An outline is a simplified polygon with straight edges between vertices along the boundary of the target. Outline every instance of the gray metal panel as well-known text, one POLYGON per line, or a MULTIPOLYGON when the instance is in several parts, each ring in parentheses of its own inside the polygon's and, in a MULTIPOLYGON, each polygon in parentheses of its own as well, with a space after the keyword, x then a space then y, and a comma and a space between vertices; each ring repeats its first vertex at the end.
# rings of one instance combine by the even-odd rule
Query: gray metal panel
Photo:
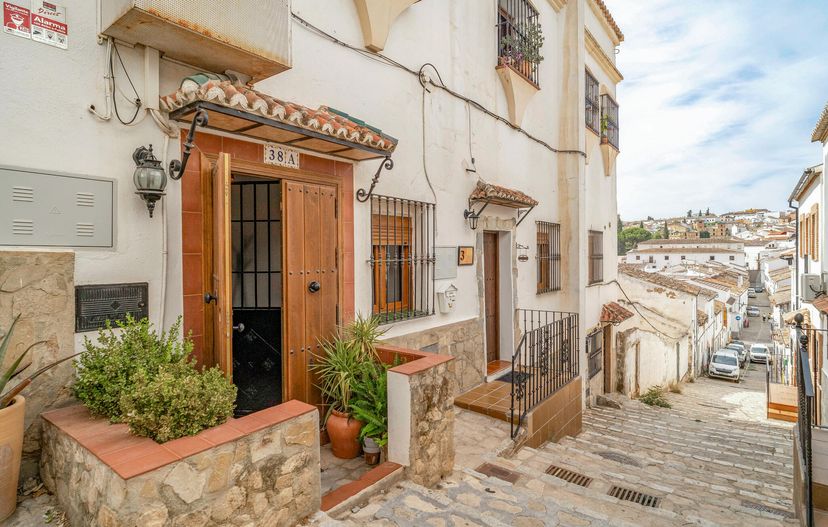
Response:
POLYGON ((443 247, 439 246, 435 248, 436 261, 435 266, 435 280, 456 278, 457 274, 457 256, 458 246, 443 247))
POLYGON ((114 243, 114 196, 115 182, 112 180, 0 166, 0 245, 15 246, 92 247, 112 247, 114 243))

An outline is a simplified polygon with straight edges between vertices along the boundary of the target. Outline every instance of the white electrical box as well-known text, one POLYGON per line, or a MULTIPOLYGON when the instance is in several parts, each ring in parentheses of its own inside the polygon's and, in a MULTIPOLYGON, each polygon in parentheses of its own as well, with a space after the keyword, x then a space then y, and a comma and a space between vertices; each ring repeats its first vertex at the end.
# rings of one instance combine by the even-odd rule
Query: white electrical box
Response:
POLYGON ((823 292, 823 283, 820 275, 812 274, 803 274, 800 278, 800 296, 803 301, 809 302, 814 300, 819 292, 823 292))
POLYGON ((458 290, 457 287, 452 284, 448 284, 448 285, 438 288, 437 293, 438 301, 438 305, 441 313, 447 314, 453 311, 456 301, 456 294, 458 290))
POLYGON ((91 247, 108 248, 114 245, 114 198, 115 182, 111 180, 5 167, 0 167, 0 245, 13 246, 91 247))
POLYGON ((256 82, 289 69, 292 64, 291 23, 291 0, 215 0, 209 1, 175 0, 105 0, 100 2, 102 33, 128 43, 145 45, 159 50, 165 55, 209 72, 222 73, 229 69, 248 75, 256 82))

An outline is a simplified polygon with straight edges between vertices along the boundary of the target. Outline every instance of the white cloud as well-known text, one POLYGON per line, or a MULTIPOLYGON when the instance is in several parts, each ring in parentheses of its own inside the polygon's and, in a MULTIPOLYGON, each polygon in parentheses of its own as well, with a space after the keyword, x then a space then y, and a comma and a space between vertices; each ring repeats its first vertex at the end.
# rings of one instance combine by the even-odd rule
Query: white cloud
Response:
POLYGON ((617 60, 625 79, 619 87, 622 151, 619 161, 619 209, 624 219, 684 214, 688 209, 710 208, 717 213, 750 207, 785 208, 788 194, 804 168, 819 162, 819 148, 810 143, 810 132, 828 97, 828 13, 823 0, 774 2, 750 0, 722 1, 714 0, 612 0, 607 3, 626 36, 617 60))

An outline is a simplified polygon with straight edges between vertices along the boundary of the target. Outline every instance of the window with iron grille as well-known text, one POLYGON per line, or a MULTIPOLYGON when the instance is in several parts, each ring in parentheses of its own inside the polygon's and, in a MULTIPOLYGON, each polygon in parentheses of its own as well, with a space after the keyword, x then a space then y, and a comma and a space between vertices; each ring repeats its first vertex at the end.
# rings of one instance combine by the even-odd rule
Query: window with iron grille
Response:
POLYGON ((435 237, 434 204, 394 197, 374 195, 371 199, 371 256, 369 260, 372 270, 372 313, 386 323, 426 316, 434 314, 434 276, 435 256, 434 241, 435 237))
MULTIPOLYGON (((538 12, 529 0, 498 0, 498 56, 501 64, 508 64, 516 71, 535 85, 538 86, 538 63, 524 59, 526 52, 533 44, 530 34, 538 28, 538 12)), ((540 50, 534 48, 530 51, 538 52, 540 50)))
POLYGON ((619 147, 619 107, 615 100, 607 93, 601 96, 601 134, 602 138, 606 138, 608 143, 618 149, 619 147))
POLYGON ((561 262, 560 239, 560 224, 542 221, 536 221, 537 231, 537 294, 561 290, 561 262))
POLYGON ((586 350, 588 358, 588 371, 589 379, 593 377, 603 369, 603 331, 599 329, 586 336, 586 350))
POLYGON ((600 134, 600 105, 599 82, 592 75, 589 71, 586 71, 585 108, 585 121, 588 128, 597 134, 600 134))
POLYGON ((589 284, 599 283, 603 281, 603 233, 600 231, 589 231, 588 241, 589 245, 589 284))

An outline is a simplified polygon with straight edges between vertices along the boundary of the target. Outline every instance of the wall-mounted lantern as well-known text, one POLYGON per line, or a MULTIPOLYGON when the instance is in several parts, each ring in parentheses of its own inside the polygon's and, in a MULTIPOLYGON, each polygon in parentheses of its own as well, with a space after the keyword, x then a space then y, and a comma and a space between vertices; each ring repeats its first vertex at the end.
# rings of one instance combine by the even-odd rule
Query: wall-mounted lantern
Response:
POLYGON ((147 148, 141 146, 136 149, 132 156, 136 166, 133 176, 133 181, 136 188, 136 193, 145 201, 150 216, 152 218, 156 202, 165 195, 164 191, 167 184, 167 175, 159 160, 154 155, 152 149, 152 144, 147 148))
POLYGON ((469 225, 472 230, 476 230, 481 214, 488 204, 487 201, 479 211, 475 212, 470 204, 470 209, 466 209, 463 214, 465 219, 468 221, 469 225))
POLYGON ((529 260, 528 251, 529 247, 518 243, 516 243, 516 248, 518 251, 518 255, 517 259, 521 262, 526 262, 529 260))

